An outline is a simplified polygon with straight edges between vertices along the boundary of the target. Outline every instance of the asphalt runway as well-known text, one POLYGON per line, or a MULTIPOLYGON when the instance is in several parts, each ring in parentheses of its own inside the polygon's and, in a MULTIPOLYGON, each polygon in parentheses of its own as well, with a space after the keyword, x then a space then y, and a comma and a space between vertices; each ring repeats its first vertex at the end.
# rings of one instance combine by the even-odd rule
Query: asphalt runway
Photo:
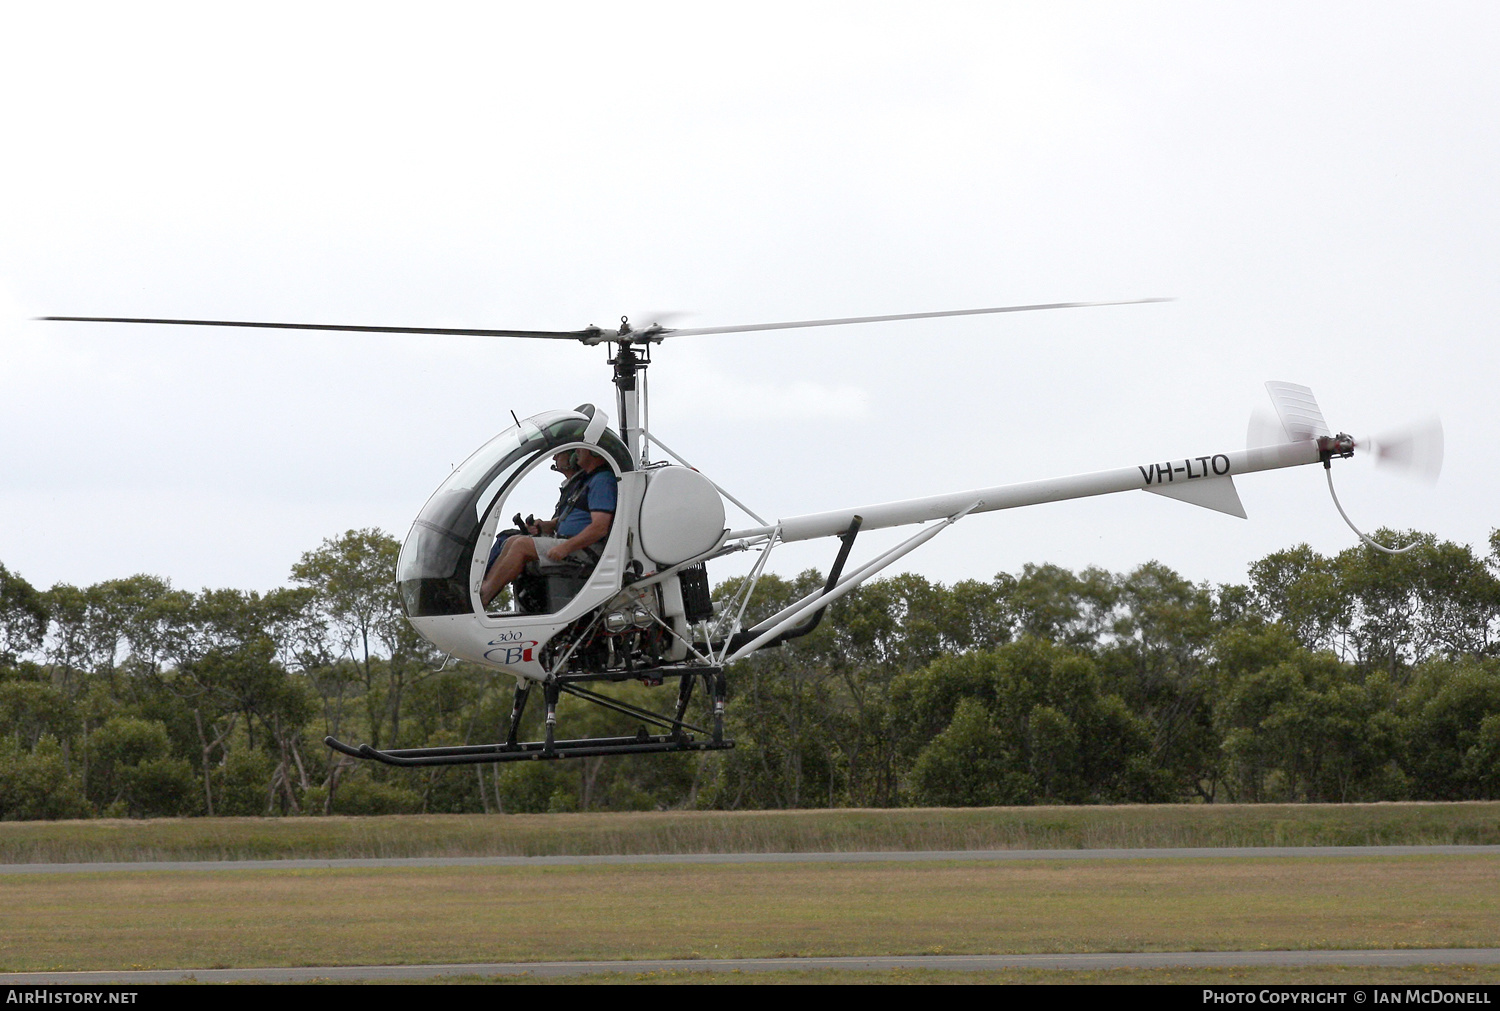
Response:
POLYGON ((1361 967, 1395 967, 1433 965, 1500 965, 1500 948, 1476 949, 1420 949, 989 955, 543 962, 273 968, 10 973, 0 975, 0 984, 19 986, 31 985, 150 984, 182 982, 258 982, 265 983, 326 981, 409 980, 459 976, 507 976, 560 977, 607 973, 716 972, 831 969, 881 971, 904 969, 989 971, 1013 968, 1075 970, 1139 968, 1270 967, 1325 965, 1361 967))
POLYGON ((687 854, 658 854, 314 859, 52 863, 0 864, 0 874, 46 874, 184 871, 205 871, 475 867, 533 867, 579 865, 843 863, 966 861, 1121 860, 1258 858, 1343 858, 1445 855, 1472 856, 1481 855, 1500 856, 1500 845, 1436 845, 1414 846, 1235 847, 1103 849, 916 851, 687 854))

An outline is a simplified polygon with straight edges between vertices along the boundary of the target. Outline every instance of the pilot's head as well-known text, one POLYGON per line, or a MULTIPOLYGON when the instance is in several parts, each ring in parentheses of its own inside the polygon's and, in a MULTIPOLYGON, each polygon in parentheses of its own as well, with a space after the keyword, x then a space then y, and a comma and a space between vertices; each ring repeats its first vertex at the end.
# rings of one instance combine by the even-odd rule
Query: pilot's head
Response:
POLYGON ((566 450, 554 454, 552 469, 566 476, 577 472, 579 468, 574 458, 574 450, 566 450))

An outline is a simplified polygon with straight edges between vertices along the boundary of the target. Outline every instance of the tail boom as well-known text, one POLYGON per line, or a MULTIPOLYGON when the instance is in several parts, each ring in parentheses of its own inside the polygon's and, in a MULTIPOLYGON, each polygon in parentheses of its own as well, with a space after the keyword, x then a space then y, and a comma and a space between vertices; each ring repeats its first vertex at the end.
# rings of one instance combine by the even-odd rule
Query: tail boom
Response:
POLYGON ((865 531, 945 519, 973 506, 972 512, 979 513, 1135 490, 1155 492, 1235 514, 1232 510, 1206 502, 1216 497, 1179 493, 1192 483, 1219 481, 1238 475, 1320 462, 1322 457, 1318 441, 1306 441, 1230 452, 1179 458, 1119 469, 887 503, 861 506, 781 519, 778 524, 730 532, 729 539, 767 535, 778 527, 780 542, 808 540, 843 533, 856 515, 863 518, 861 529, 865 531))

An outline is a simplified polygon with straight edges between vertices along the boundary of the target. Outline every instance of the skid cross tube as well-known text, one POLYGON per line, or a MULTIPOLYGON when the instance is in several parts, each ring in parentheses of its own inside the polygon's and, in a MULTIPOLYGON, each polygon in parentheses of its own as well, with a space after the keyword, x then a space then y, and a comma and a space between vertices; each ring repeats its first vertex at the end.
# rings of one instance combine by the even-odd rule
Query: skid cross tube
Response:
POLYGON ((660 714, 645 710, 627 703, 604 696, 571 684, 560 683, 560 690, 612 710, 664 727, 672 728, 677 724, 700 733, 708 733, 708 730, 680 721, 674 721, 660 714))

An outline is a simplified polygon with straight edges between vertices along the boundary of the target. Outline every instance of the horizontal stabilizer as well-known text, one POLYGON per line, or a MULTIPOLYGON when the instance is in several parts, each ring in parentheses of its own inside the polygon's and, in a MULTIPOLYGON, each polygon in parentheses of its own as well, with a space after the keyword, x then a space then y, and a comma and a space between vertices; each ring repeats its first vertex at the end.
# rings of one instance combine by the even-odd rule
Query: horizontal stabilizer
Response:
POLYGON ((1244 519, 1246 515, 1231 476, 1226 476, 1156 485, 1143 489, 1149 492, 1168 497, 1244 519))

